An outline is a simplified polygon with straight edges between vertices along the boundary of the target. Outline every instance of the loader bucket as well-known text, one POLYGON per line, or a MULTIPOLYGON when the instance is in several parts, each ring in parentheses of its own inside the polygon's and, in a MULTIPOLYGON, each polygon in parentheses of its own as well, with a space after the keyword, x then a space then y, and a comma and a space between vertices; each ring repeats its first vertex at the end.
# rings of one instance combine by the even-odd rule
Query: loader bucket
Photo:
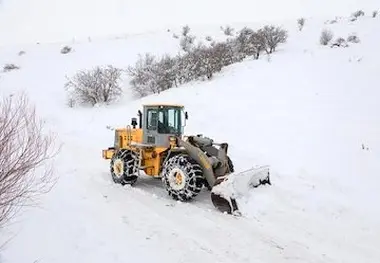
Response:
POLYGON ((249 189, 254 188, 267 184, 271 185, 269 169, 268 165, 256 168, 252 168, 248 170, 242 172, 229 174, 225 176, 219 177, 216 181, 212 189, 211 194, 211 198, 212 202, 217 209, 224 213, 236 215, 240 215, 240 213, 236 200, 237 197, 246 195, 248 193, 249 189))

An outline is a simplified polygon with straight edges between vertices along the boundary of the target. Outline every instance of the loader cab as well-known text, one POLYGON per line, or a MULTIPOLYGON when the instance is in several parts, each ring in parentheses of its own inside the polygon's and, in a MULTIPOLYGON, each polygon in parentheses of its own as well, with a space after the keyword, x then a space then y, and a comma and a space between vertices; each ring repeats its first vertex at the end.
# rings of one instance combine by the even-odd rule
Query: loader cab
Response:
POLYGON ((184 127, 188 118, 187 112, 184 111, 184 106, 180 105, 149 104, 143 106, 143 114, 139 113, 140 119, 141 127, 143 131, 143 143, 150 144, 161 147, 169 147, 169 137, 174 135, 181 137, 184 132, 184 127))

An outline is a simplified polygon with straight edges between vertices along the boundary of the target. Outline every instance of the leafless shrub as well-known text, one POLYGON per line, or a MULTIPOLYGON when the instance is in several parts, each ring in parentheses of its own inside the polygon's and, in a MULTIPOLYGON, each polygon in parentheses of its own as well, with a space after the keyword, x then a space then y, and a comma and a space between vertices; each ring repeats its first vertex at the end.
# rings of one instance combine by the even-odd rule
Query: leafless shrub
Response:
POLYGON ((17 54, 20 56, 24 55, 25 54, 27 53, 25 51, 21 51, 17 54))
POLYGON ((221 26, 221 29, 226 36, 232 36, 234 31, 234 30, 231 26, 227 25, 226 27, 221 26))
POLYGON ((323 45, 328 45, 328 43, 332 40, 333 36, 333 34, 330 30, 326 29, 325 29, 321 32, 320 39, 320 44, 323 45))
POLYGON ((141 97, 146 96, 152 93, 155 94, 173 87, 177 85, 177 58, 172 58, 168 55, 164 55, 161 59, 158 59, 154 56, 148 53, 143 56, 139 54, 139 58, 134 66, 128 67, 127 72, 132 79, 131 79, 130 83, 134 91, 137 95, 141 97))
POLYGON ((365 14, 366 13, 362 10, 359 10, 355 11, 355 12, 351 14, 351 16, 357 18, 361 16, 364 16, 365 14))
POLYGON ((350 23, 351 22, 353 22, 357 21, 357 18, 356 17, 353 17, 349 18, 350 23))
POLYGON ((86 71, 80 71, 74 75, 74 77, 65 84, 65 88, 68 93, 69 104, 74 105, 79 104, 83 105, 85 104, 89 104, 93 106, 99 103, 107 103, 111 102, 115 100, 122 95, 122 89, 120 86, 119 82, 121 78, 121 69, 116 68, 110 65, 106 67, 95 67, 94 69, 86 71))
POLYGON ((4 64, 3 70, 4 72, 8 72, 14 70, 20 69, 20 67, 14 64, 6 64, 5 66, 4 64))
POLYGON ((188 25, 184 25, 186 26, 182 27, 182 36, 187 36, 190 31, 190 27, 188 25))
POLYGON ((237 37, 235 38, 236 56, 240 59, 242 59, 248 56, 254 55, 256 50, 255 51, 255 47, 252 42, 252 36, 256 33, 251 28, 245 27, 238 32, 238 33, 237 37))
POLYGON ((336 19, 332 19, 334 20, 329 20, 325 21, 324 25, 325 24, 334 24, 338 22, 338 20, 336 19))
POLYGON ((373 18, 377 17, 378 13, 378 11, 376 10, 372 12, 372 16, 373 18))
POLYGON ((53 169, 48 162, 58 153, 53 144, 55 139, 51 135, 44 132, 43 122, 38 119, 34 108, 30 106, 28 100, 25 95, 19 96, 13 96, 2 98, 0 105, 0 175, 0 228, 4 227, 11 219, 15 217, 22 207, 34 205, 36 201, 34 198, 51 190, 54 185, 56 179, 53 175, 53 169))
POLYGON ((305 23, 305 18, 299 18, 297 21, 298 27, 300 32, 301 31, 302 31, 303 28, 305 23))
POLYGON ((212 42, 211 41, 213 40, 211 36, 207 36, 205 37, 206 41, 212 42))
POLYGON ((190 52, 194 47, 196 37, 192 35, 188 34, 190 33, 190 27, 187 25, 182 28, 182 36, 180 40, 180 47, 183 51, 188 52, 190 52))
POLYGON ((341 37, 340 37, 338 38, 337 38, 333 44, 332 43, 331 47, 348 47, 348 45, 345 39, 341 37))
POLYGON ((63 54, 66 54, 71 52, 72 50, 72 48, 68 46, 64 46, 61 50, 60 52, 63 54))
POLYGON ((180 40, 180 46, 183 51, 188 52, 189 52, 194 48, 195 36, 189 35, 185 35, 187 36, 183 36, 180 40))
POLYGON ((135 65, 128 67, 127 71, 131 79, 130 83, 135 93, 142 97, 154 93, 159 93, 164 90, 195 80, 205 80, 213 78, 216 72, 220 72, 222 68, 242 60, 248 56, 258 59, 260 55, 264 50, 269 54, 274 52, 279 43, 284 43, 287 39, 287 31, 279 27, 271 26, 266 26, 256 31, 246 27, 239 31, 236 37, 231 37, 221 42, 213 41, 211 37, 205 37, 211 43, 207 44, 194 44, 195 37, 190 35, 190 28, 186 25, 182 31, 180 42, 181 49, 186 53, 181 53, 174 57, 166 55, 159 59, 148 53, 138 59, 135 65))
POLYGON ((248 56, 253 56, 254 59, 258 59, 262 51, 267 49, 268 43, 266 37, 265 39, 264 29, 260 29, 256 32, 249 28, 245 27, 241 30, 240 30, 237 36, 233 41, 235 42, 235 53, 236 61, 243 59, 248 56))
POLYGON ((347 42, 356 43, 360 43, 360 39, 359 38, 356 34, 352 34, 347 37, 347 42))
POLYGON ((173 38, 178 39, 179 37, 177 34, 173 33, 173 38))
POLYGON ((189 64, 191 67, 191 80, 200 79, 211 79, 215 73, 219 72, 225 66, 232 64, 233 60, 233 55, 230 51, 229 47, 224 43, 218 43, 213 47, 208 47, 200 45, 193 50, 190 55, 193 63, 189 64))
POLYGON ((273 53, 276 49, 278 45, 278 44, 286 42, 288 37, 288 32, 280 27, 276 27, 272 25, 267 25, 260 31, 265 41, 266 46, 265 49, 268 54, 269 54, 273 53))

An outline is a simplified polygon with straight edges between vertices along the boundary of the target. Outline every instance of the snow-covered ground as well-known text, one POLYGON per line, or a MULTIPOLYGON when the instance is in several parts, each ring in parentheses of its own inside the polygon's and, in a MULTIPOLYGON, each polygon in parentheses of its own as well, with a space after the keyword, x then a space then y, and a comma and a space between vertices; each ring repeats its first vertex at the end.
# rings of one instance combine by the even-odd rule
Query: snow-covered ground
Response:
POLYGON ((132 34, 184 24, 196 25, 211 24, 222 25, 231 23, 251 21, 271 21, 281 19, 293 19, 303 16, 307 17, 320 16, 329 17, 349 15, 353 10, 364 9, 370 11, 379 7, 378 0, 365 0, 361 1, 353 0, 317 0, 289 0, 285 1, 273 0, 260 1, 244 0, 225 1, 215 0, 193 0, 189 2, 174 0, 163 0, 159 1, 143 0, 37 0, 30 1, 21 0, 0 0, 0 45, 29 42, 33 43, 49 41, 64 41, 68 39, 85 39, 89 37, 119 34, 132 34))
MULTIPOLYGON (((118 104, 93 108, 70 108, 66 106, 64 89, 65 75, 72 76, 77 70, 110 63, 123 68, 134 63, 138 53, 149 52, 157 54, 175 53, 179 50, 178 41, 172 37, 173 32, 178 32, 180 27, 116 39, 103 39, 90 42, 69 43, 75 51, 65 55, 59 53, 62 44, 19 45, 3 47, 0 51, 0 64, 14 63, 20 66, 19 70, 1 73, 0 78, 1 95, 24 90, 36 105, 39 115, 46 119, 46 125, 58 134, 58 141, 64 144, 55 165, 59 181, 51 193, 43 197, 41 209, 26 209, 11 228, 3 231, 1 240, 14 237, 1 253, 2 263, 48 262, 53 263, 84 262, 233 262, 378 262, 380 258, 378 247, 380 243, 380 207, 376 204, 380 197, 378 190, 380 167, 380 113, 378 77, 380 65, 379 42, 380 18, 370 18, 371 9, 367 9, 367 16, 350 23, 344 18, 334 24, 324 24, 324 18, 307 20, 303 32, 298 31, 295 19, 282 23, 289 31, 289 40, 270 57, 264 56, 258 61, 249 60, 226 68, 211 81, 193 83, 139 100, 133 99, 129 94, 127 77, 125 80, 125 96, 118 104), (101 158, 101 150, 113 143, 113 132, 106 126, 121 127, 129 123, 145 102, 183 103, 189 113, 186 134, 202 134, 230 144, 230 154, 237 170, 243 170, 257 164, 267 164, 271 166, 273 185, 255 189, 248 196, 238 200, 243 216, 238 218, 222 214, 215 210, 211 203, 208 192, 204 191, 192 203, 178 203, 168 197, 160 181, 143 177, 133 188, 114 185, 109 174, 109 163, 101 158), (345 48, 333 48, 319 46, 319 35, 323 28, 331 28, 337 38, 356 32, 362 42, 345 48), (24 56, 17 55, 20 50, 25 50, 24 56)), ((222 35, 218 25, 193 28, 197 36, 222 35)))

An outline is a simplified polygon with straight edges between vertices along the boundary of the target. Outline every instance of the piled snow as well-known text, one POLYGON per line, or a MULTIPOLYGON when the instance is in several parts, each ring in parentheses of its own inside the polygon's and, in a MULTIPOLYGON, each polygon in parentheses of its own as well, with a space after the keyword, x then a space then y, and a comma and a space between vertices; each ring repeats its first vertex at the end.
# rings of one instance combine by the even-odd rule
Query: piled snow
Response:
MULTIPOLYGON (((295 19, 285 25, 290 31, 289 43, 281 46, 276 53, 256 61, 248 60, 225 69, 211 81, 193 83, 139 100, 133 100, 129 94, 127 77, 124 82, 126 94, 121 101, 113 105, 93 108, 71 109, 66 106, 64 89, 65 75, 72 76, 77 70, 107 63, 123 68, 134 63, 138 53, 145 52, 174 54, 179 50, 178 41, 166 30, 118 39, 72 44, 74 52, 64 55, 60 54, 61 44, 10 46, 0 50, 0 64, 14 63, 21 68, 0 75, 1 96, 24 89, 36 105, 38 112, 46 121, 46 125, 58 134, 58 140, 64 145, 56 161, 56 171, 60 179, 53 191, 42 198, 42 209, 28 209, 8 231, 2 233, 1 240, 15 236, 2 252, 2 263, 51 262, 124 262, 128 261, 199 262, 379 262, 380 207, 375 203, 380 197, 377 187, 380 173, 380 113, 378 75, 380 56, 378 51, 380 22, 367 16, 353 23, 344 19, 335 24, 326 24, 321 20, 307 20, 303 31, 298 33, 295 19), (272 185, 258 188, 238 200, 243 217, 237 218, 219 213, 212 206, 208 191, 204 190, 192 203, 176 202, 168 197, 159 180, 141 177, 134 188, 115 185, 109 175, 109 162, 101 159, 101 150, 113 144, 113 132, 106 126, 119 127, 129 124, 144 102, 183 103, 189 113, 186 129, 187 134, 203 134, 221 142, 229 142, 230 155, 238 172, 256 165, 270 165, 272 185), (326 27, 331 28, 337 37, 356 32, 362 42, 343 48, 321 47, 318 42, 321 30, 326 27), (27 53, 18 57, 21 48, 27 53)), ((198 35, 222 34, 218 26, 195 30, 198 35)))

